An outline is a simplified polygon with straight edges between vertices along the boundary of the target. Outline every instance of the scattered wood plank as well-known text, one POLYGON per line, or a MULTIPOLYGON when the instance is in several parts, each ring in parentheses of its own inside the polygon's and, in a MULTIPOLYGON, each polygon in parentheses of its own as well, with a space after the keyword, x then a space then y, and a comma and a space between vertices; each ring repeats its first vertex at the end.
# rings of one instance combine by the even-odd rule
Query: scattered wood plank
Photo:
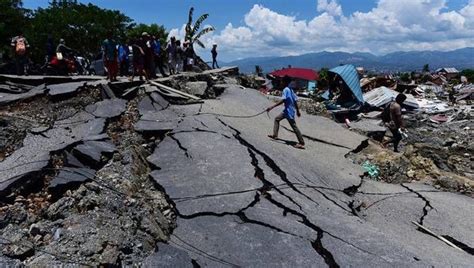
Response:
POLYGON ((179 95, 184 96, 190 99, 196 100, 200 100, 202 99, 198 97, 181 91, 170 87, 154 81, 149 81, 150 84, 157 86, 157 87, 179 95))
POLYGON ((419 222, 412 221, 412 223, 416 225, 419 228, 433 236, 444 242, 450 246, 454 248, 463 252, 465 252, 465 251, 454 244, 448 240, 441 236, 428 229, 428 228, 418 223, 419 222))

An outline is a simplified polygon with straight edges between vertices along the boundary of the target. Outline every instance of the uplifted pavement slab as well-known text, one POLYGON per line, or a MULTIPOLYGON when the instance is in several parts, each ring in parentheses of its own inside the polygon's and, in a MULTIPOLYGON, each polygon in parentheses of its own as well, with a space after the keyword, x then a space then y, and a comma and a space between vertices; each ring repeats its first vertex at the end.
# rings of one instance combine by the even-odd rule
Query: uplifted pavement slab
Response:
POLYGON ((84 182, 92 179, 95 177, 96 171, 88 168, 71 168, 63 167, 50 183, 48 189, 53 192, 66 189, 71 185, 77 185, 84 182))
POLYGON ((30 99, 31 98, 44 94, 46 90, 45 84, 44 84, 37 86, 30 90, 26 92, 18 94, 6 93, 0 93, 0 105, 4 105, 9 104, 13 102, 30 99))
POLYGON ((99 135, 103 132, 105 125, 105 120, 100 118, 95 118, 85 113, 80 113, 68 119, 56 122, 52 129, 38 135, 28 133, 23 142, 24 146, 15 151, 2 162, 0 162, 0 192, 2 195, 13 185, 17 185, 21 183, 26 179, 34 179, 33 174, 43 171, 41 170, 49 165, 50 153, 63 150, 67 147, 86 139, 103 139, 103 136, 99 135))
POLYGON ((48 85, 47 87, 49 90, 48 95, 49 95, 53 97, 57 97, 65 95, 70 95, 77 92, 80 88, 85 86, 87 84, 84 82, 71 82, 69 83, 64 83, 60 84, 48 85))
POLYGON ((111 154, 117 150, 115 146, 111 143, 104 141, 85 141, 85 142, 74 147, 72 151, 75 156, 85 160, 82 162, 89 166, 94 167, 100 164, 101 162, 102 155, 107 154, 111 154))
POLYGON ((177 125, 180 119, 180 115, 170 109, 155 111, 147 111, 143 110, 140 112, 144 112, 140 119, 134 126, 135 130, 139 132, 166 132, 174 129, 177 125))
POLYGON ((121 115, 126 109, 127 101, 122 99, 118 99, 117 98, 113 99, 108 99, 89 105, 85 108, 86 111, 92 114, 97 117, 106 118, 113 118, 121 115))

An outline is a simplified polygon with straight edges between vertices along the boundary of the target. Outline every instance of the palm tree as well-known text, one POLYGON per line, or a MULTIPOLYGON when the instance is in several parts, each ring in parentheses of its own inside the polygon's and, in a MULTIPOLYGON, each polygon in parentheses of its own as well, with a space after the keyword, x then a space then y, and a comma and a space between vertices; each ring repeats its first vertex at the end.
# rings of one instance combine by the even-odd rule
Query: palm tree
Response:
POLYGON ((205 48, 205 46, 199 39, 204 35, 215 30, 214 27, 210 26, 206 27, 200 31, 199 30, 201 26, 201 25, 209 16, 209 14, 204 14, 199 17, 193 25, 193 15, 194 9, 192 6, 189 11, 189 17, 188 22, 186 25, 185 32, 186 30, 185 37, 185 41, 189 41, 192 46, 195 43, 199 45, 200 47, 205 48))

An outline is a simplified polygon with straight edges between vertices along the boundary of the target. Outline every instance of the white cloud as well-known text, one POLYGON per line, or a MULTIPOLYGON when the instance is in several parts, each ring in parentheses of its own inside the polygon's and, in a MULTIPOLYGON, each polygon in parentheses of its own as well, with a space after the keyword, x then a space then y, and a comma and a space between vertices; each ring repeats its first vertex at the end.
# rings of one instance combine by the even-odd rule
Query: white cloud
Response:
POLYGON ((336 0, 318 0, 317 3, 317 11, 320 12, 325 12, 332 16, 341 16, 342 14, 342 7, 338 4, 336 0))
MULTIPOLYGON (((459 10, 447 11, 447 0, 379 0, 374 8, 367 12, 355 12, 347 16, 343 15, 341 5, 335 0, 317 0, 317 14, 310 20, 299 20, 292 16, 277 13, 261 5, 255 5, 244 17, 244 24, 237 26, 229 23, 225 28, 218 32, 205 36, 203 41, 208 46, 214 42, 219 43, 220 57, 226 61, 244 57, 294 55, 318 51, 345 51, 350 52, 361 51, 379 54, 402 50, 428 50, 435 49, 448 50, 471 46, 474 42, 474 0, 472 0, 459 10)), ((173 35, 182 35, 184 28, 173 30, 173 35)), ((206 59, 209 51, 201 51, 206 59)))

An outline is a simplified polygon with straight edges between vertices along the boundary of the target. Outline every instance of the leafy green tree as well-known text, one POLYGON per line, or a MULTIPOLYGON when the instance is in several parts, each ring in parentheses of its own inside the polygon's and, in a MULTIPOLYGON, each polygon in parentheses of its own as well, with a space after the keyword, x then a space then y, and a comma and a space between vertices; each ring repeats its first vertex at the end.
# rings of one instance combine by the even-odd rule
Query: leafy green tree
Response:
POLYGON ((411 78, 410 79, 410 74, 408 73, 402 73, 400 76, 400 80, 404 82, 410 82, 411 78))
POLYGON ((167 40, 168 36, 168 32, 166 30, 163 25, 153 24, 148 25, 146 24, 136 24, 138 25, 133 25, 127 32, 127 34, 126 34, 128 38, 133 39, 140 37, 143 32, 147 32, 149 34, 156 37, 159 40, 161 44, 165 44, 167 40))
POLYGON ((30 25, 26 33, 31 45, 33 54, 33 59, 37 62, 42 61, 44 56, 46 43, 48 36, 52 37, 56 44, 61 37, 66 40, 67 45, 77 50, 85 56, 91 56, 97 53, 100 49, 101 43, 111 30, 118 39, 125 39, 125 35, 128 29, 131 28, 131 19, 120 12, 113 10, 103 9, 92 4, 86 5, 73 0, 56 0, 51 2, 48 8, 40 8, 34 12, 30 22, 30 25))
POLYGON ((422 71, 424 72, 422 73, 429 73, 430 71, 430 69, 429 64, 425 64, 423 67, 422 71))
POLYGON ((329 73, 329 68, 324 67, 320 69, 319 74, 319 80, 317 86, 318 84, 318 90, 326 90, 329 85, 329 78, 330 80, 329 73))
POLYGON ((10 50, 9 47, 11 38, 18 35, 19 33, 24 31, 24 28, 27 23, 29 12, 28 10, 23 8, 23 4, 21 0, 0 0, 0 52, 6 52, 10 50))
POLYGON ((209 14, 204 14, 199 17, 193 25, 193 17, 194 9, 192 6, 189 11, 188 20, 188 21, 185 28, 185 41, 189 41, 192 44, 198 44, 200 47, 205 48, 205 46, 200 40, 201 37, 206 34, 215 30, 213 26, 208 26, 203 29, 199 31, 203 22, 209 17, 209 14))
POLYGON ((460 75, 463 76, 465 76, 467 78, 468 82, 473 83, 474 83, 474 69, 466 69, 462 71, 461 71, 460 75))

